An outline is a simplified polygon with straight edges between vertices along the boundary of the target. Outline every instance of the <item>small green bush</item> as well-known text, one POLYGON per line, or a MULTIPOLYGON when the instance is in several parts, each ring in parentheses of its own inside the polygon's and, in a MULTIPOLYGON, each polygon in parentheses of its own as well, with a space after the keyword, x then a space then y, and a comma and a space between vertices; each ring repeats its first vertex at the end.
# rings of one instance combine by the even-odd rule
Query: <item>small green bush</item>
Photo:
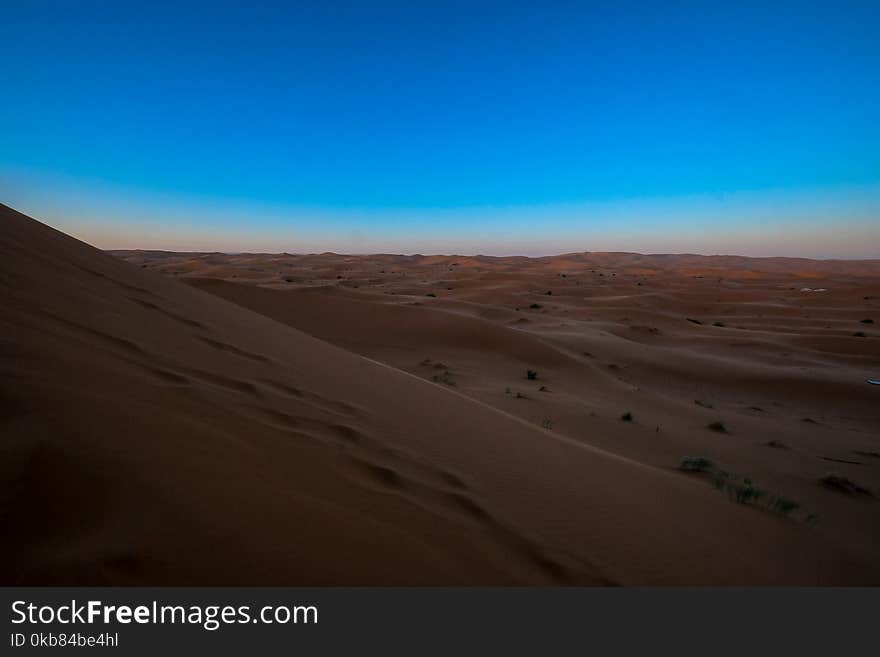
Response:
MULTIPOLYGON (((784 517, 788 517, 801 507, 799 503, 785 496, 773 494, 755 485, 750 478, 741 478, 720 468, 716 463, 705 457, 686 456, 680 462, 679 469, 686 472, 699 473, 709 475, 715 488, 726 493, 731 501, 742 504, 757 505, 784 517)), ((804 522, 811 522, 816 519, 814 515, 807 515, 804 522)))
POLYGON ((702 457, 686 456, 682 458, 679 468, 684 471, 695 472, 708 472, 716 470, 717 468, 716 464, 709 459, 702 457))

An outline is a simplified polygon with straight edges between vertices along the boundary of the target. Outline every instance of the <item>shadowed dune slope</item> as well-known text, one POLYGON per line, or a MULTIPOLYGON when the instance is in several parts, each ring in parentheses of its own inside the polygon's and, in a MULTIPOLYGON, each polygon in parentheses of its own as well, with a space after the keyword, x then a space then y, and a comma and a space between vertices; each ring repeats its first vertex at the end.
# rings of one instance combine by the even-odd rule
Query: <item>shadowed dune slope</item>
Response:
POLYGON ((352 351, 368 353, 374 351, 397 350, 416 355, 427 349, 452 349, 477 352, 483 355, 497 354, 504 357, 514 355, 523 363, 539 362, 560 367, 570 363, 571 359, 555 348, 544 344, 532 337, 477 318, 437 311, 433 308, 410 305, 376 302, 376 296, 359 299, 334 288, 309 288, 286 291, 254 286, 217 279, 191 278, 181 279, 188 284, 249 308, 352 351))
POLYGON ((244 308, 115 259, 5 207, 0 207, 0 416, 3 457, 0 461, 0 508, 5 534, 0 553, 3 584, 609 584, 878 583, 878 571, 799 524, 730 503, 701 481, 626 460, 542 430, 474 400, 348 352, 244 308))

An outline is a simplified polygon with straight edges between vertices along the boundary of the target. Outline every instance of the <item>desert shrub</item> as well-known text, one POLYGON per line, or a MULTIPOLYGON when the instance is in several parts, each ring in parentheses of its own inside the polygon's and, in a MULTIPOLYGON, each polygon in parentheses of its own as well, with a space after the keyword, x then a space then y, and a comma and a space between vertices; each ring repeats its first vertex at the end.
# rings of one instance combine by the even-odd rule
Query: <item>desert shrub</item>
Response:
POLYGON ((860 323, 867 324, 873 324, 874 322, 874 320, 869 318, 864 319, 860 320, 860 323))
POLYGON ((713 326, 720 327, 725 327, 725 326, 724 322, 720 321, 715 321, 714 323, 713 321, 713 326))
POLYGON ((633 420, 633 416, 631 412, 627 411, 621 415, 621 420, 627 422, 632 422, 633 420))
POLYGON ((686 456, 682 458, 679 468, 684 471, 695 472, 707 472, 714 471, 717 467, 714 462, 707 458, 703 457, 686 456))
POLYGON ((793 499, 782 496, 776 496, 773 500, 771 506, 771 510, 783 516, 787 517, 794 511, 800 508, 800 504, 793 499))
POLYGON ((707 428, 713 431, 720 433, 727 433, 728 431, 724 423, 720 421, 713 421, 707 425, 707 428))
MULTIPOLYGON (((740 504, 746 504, 760 507, 784 517, 790 517, 792 513, 801 508, 799 503, 787 497, 771 493, 759 487, 750 478, 741 478, 724 470, 708 458, 693 456, 684 456, 681 461, 679 467, 682 471, 708 475, 716 489, 725 492, 730 500, 740 504)), ((815 515, 807 515, 804 522, 810 522, 815 519, 815 515)))
POLYGON ((431 379, 436 383, 441 383, 453 387, 458 386, 452 377, 452 373, 448 370, 440 374, 434 374, 431 379))
POLYGON ((743 504, 753 503, 765 498, 767 495, 766 491, 755 486, 751 480, 747 478, 740 481, 732 481, 728 480, 725 487, 726 491, 731 498, 738 503, 743 504))
POLYGON ((860 331, 858 332, 853 333, 853 337, 858 337, 862 338, 867 337, 865 333, 860 331))
POLYGON ((542 305, 537 303, 532 303, 529 307, 529 308, 534 309, 541 309, 542 307, 542 305))
POLYGON ((530 380, 535 380, 538 378, 538 374, 535 370, 528 369, 527 372, 527 379, 530 380))

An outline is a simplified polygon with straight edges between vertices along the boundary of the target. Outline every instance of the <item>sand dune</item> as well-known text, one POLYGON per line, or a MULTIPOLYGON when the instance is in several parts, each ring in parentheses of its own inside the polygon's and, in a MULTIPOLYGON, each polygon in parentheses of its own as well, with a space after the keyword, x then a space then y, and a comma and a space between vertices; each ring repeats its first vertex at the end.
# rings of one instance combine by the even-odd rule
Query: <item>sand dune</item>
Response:
MULTIPOLYGON (((435 259, 431 276, 401 274, 397 289, 374 290, 349 275, 364 260, 332 255, 314 257, 133 254, 128 264, 4 207, 0 209, 0 345, 3 454, 0 499, 5 535, 0 562, 5 584, 866 584, 879 582, 876 530, 867 528, 877 509, 871 500, 845 500, 853 530, 841 537, 822 523, 808 524, 729 501, 701 477, 676 471, 682 444, 667 438, 671 426, 713 416, 693 403, 672 410, 689 365, 670 376, 667 397, 650 395, 635 411, 637 426, 624 426, 615 416, 653 358, 663 368, 692 352, 701 364, 728 357, 723 338, 691 351, 676 346, 676 339, 700 343, 696 325, 684 322, 674 335, 622 337, 591 308, 602 329, 584 335, 563 316, 509 309, 500 300, 533 298, 547 281, 511 279, 482 260, 435 259), (586 400, 604 416, 580 430, 541 427, 514 396, 495 387, 509 377, 526 390, 522 370, 530 362, 558 398, 558 411, 589 418, 573 400, 586 400), (173 279, 175 274, 251 281, 251 287, 195 280, 205 291, 173 279), (439 298, 459 268, 491 280, 461 281, 462 293, 439 298), (663 432, 644 426, 643 414, 665 415, 663 432), (665 351, 638 351, 654 338, 670 341, 665 351), (329 288, 288 292, 275 289, 291 286, 329 288), (448 369, 454 385, 432 379, 448 369), (528 318, 528 332, 509 323, 528 318), (632 444, 608 448, 626 434, 632 444), (449 354, 449 368, 433 367, 449 354)), ((870 452, 873 416, 843 369, 827 367, 841 400, 857 395, 846 411, 853 439, 870 452)), ((791 353, 862 371, 874 356, 801 346, 791 353)), ((368 278, 383 279, 378 270, 422 266, 387 255, 368 278)), ((779 385, 779 372, 766 364, 761 376, 769 390, 779 385)), ((759 421, 744 411, 732 437, 759 421)), ((619 314, 617 289, 601 306, 619 314)), ((750 404, 718 392, 717 405, 750 404)), ((689 430, 682 441, 721 439, 689 430)), ((767 329, 765 343, 789 338, 767 329)), ((797 390, 814 390, 792 372, 797 390)), ((842 493, 821 491, 817 498, 835 500, 842 493)))
POLYGON ((827 474, 843 476, 876 495, 880 487, 880 412, 875 389, 865 383, 880 364, 880 344, 872 318, 878 314, 878 261, 815 261, 800 259, 586 253, 534 259, 445 256, 211 255, 212 272, 181 273, 180 264, 204 259, 198 254, 165 254, 146 263, 141 252, 125 252, 120 257, 163 272, 304 331, 466 395, 559 434, 658 468, 673 470, 685 454, 707 456, 739 476, 798 501, 800 518, 811 517, 812 530, 871 559, 880 547, 876 504, 867 496, 849 496, 823 482, 827 474), (540 373, 536 381, 524 381, 527 367, 540 373), (635 419, 629 423, 619 421, 625 411, 635 419), (724 433, 707 428, 721 421, 724 433))
MULTIPOLYGON (((791 313, 772 320, 788 327, 780 336, 766 330, 741 330, 695 324, 666 314, 691 312, 669 291, 658 308, 625 307, 627 318, 553 321, 554 308, 525 323, 511 322, 498 305, 433 301, 431 305, 415 306, 366 291, 319 287, 273 289, 213 279, 191 278, 190 284, 350 349, 448 387, 559 434, 659 468, 674 469, 684 455, 703 455, 801 503, 803 516, 814 516, 813 531, 861 552, 867 560, 878 548, 877 505, 868 500, 848 497, 819 483, 828 472, 840 473, 877 490, 880 479, 877 436, 880 418, 875 389, 865 383, 873 362, 871 340, 849 337, 835 340, 866 345, 846 355, 808 324, 791 330, 791 313), (711 422, 724 422, 724 433, 707 430, 711 422), (524 375, 528 368, 538 371, 538 380, 528 381, 524 375), (624 412, 633 413, 633 423, 619 421, 624 412)), ((590 313, 603 312, 590 296, 590 313)))

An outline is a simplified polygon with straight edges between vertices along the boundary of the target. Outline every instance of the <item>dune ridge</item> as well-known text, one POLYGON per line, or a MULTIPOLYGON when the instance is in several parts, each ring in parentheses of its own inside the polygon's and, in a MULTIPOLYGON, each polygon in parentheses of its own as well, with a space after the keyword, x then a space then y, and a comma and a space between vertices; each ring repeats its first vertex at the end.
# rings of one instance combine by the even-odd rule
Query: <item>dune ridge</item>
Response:
MULTIPOLYGON (((283 321, 101 252, 4 206, 0 210, 0 290, 3 450, 0 507, 8 538, 0 547, 5 584, 581 584, 863 584, 880 582, 877 565, 863 553, 806 526, 728 502, 700 480, 556 433, 479 399, 306 334, 283 321)), ((559 369, 583 365, 555 347, 529 342, 529 358, 559 358, 559 369)), ((448 332, 453 349, 472 329, 452 323, 448 332)), ((493 339, 465 347, 478 352, 493 339)), ((518 350, 523 336, 506 336, 518 350)))

